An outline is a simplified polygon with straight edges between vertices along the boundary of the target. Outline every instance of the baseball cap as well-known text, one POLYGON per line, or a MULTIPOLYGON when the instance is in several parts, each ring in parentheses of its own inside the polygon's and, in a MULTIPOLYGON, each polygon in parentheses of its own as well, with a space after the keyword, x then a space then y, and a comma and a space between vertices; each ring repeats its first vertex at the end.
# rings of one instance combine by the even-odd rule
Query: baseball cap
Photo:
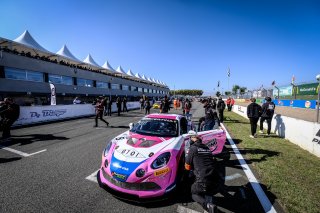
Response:
POLYGON ((193 130, 190 130, 188 133, 188 134, 191 138, 192 136, 199 137, 199 135, 197 134, 198 133, 193 130))

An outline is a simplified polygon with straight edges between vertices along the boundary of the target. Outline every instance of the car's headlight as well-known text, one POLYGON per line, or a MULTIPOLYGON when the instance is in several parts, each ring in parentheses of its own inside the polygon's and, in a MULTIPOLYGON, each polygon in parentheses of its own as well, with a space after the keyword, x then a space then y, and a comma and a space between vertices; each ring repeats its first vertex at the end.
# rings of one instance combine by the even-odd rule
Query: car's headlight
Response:
POLYGON ((108 146, 104 149, 104 156, 106 157, 107 156, 112 145, 112 142, 110 142, 106 145, 108 146))
POLYGON ((166 152, 164 153, 163 153, 160 155, 152 162, 151 167, 151 168, 156 169, 166 166, 169 161, 171 155, 170 152, 166 152))

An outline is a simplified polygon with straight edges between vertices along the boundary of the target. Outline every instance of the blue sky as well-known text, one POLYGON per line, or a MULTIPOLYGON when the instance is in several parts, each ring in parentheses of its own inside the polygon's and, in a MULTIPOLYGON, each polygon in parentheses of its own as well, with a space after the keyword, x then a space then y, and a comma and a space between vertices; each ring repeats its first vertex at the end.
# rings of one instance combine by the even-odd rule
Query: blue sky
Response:
POLYGON ((252 89, 259 88, 262 84, 266 88, 271 87, 271 83, 274 79, 277 85, 283 85, 290 84, 292 75, 296 77, 296 83, 303 82, 315 82, 315 76, 320 73, 320 1, 298 0, 285 1, 281 0, 110 0, 92 1, 76 0, 57 0, 53 1, 37 0, 0 0, 0 37, 14 40, 27 29, 38 43, 51 52, 56 52, 65 44, 78 59, 83 60, 90 53, 97 63, 101 65, 107 60, 116 69, 120 64, 127 72, 129 68, 135 73, 143 74, 165 82, 172 89, 201 89, 207 92, 212 92, 217 89, 217 82, 221 81, 220 90, 228 90, 227 70, 230 66, 231 73, 229 88, 236 84, 252 89))

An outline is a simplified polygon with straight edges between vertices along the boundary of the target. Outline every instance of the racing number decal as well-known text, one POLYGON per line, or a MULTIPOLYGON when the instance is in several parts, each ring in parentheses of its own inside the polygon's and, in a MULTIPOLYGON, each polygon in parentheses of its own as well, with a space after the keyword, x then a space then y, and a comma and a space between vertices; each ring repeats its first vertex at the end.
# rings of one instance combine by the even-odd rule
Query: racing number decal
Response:
POLYGON ((145 157, 138 152, 134 150, 128 149, 123 149, 118 151, 123 155, 127 157, 140 158, 141 158, 145 157))
POLYGON ((167 173, 168 171, 169 173, 169 168, 168 167, 163 169, 162 169, 154 172, 154 175, 157 176, 163 175, 167 173))

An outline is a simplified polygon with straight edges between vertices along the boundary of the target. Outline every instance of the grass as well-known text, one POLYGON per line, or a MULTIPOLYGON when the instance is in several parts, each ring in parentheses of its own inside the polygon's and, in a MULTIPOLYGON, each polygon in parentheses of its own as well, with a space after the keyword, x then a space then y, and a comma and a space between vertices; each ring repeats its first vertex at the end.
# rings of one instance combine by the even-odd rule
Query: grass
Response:
POLYGON ((237 114, 232 112, 226 112, 225 115, 226 118, 224 123, 228 131, 237 144, 238 148, 242 150, 245 157, 257 174, 260 181, 263 184, 277 197, 278 201, 285 211, 297 213, 303 212, 312 213, 320 213, 320 159, 296 145, 285 139, 280 138, 273 134, 269 138, 263 135, 258 133, 258 138, 253 139, 249 137, 250 133, 250 125, 248 120, 237 114))

